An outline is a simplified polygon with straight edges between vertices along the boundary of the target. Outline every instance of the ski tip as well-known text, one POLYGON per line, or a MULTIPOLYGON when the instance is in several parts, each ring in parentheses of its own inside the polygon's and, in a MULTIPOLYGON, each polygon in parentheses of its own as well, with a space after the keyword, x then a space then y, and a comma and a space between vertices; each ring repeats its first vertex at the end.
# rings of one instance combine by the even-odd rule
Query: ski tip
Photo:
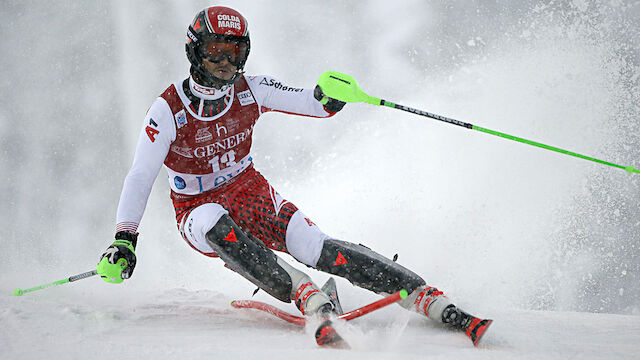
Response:
POLYGON ((350 349, 350 347, 346 341, 337 333, 330 320, 325 320, 317 329, 315 335, 316 342, 319 346, 326 347, 341 349, 350 349))
POLYGON ((336 285, 335 280, 333 277, 329 277, 329 279, 325 282, 321 288, 322 291, 326 293, 328 289, 333 288, 335 289, 336 285))
POLYGON ((24 293, 22 289, 18 288, 16 288, 13 293, 14 296, 22 296, 24 293))
POLYGON ((476 347, 478 346, 483 336, 486 332, 486 331, 492 323, 494 321, 489 319, 485 319, 480 321, 467 333, 476 347))
POLYGON ((407 298, 408 294, 407 290, 403 289, 401 291, 400 289, 399 295, 401 299, 403 299, 407 298))

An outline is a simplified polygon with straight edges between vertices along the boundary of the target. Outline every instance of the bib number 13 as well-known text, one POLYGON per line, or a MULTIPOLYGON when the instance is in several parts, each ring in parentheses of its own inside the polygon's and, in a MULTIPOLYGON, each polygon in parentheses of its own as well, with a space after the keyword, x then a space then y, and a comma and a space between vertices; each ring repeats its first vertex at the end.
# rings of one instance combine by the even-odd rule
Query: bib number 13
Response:
POLYGON ((222 169, 232 166, 236 164, 235 159, 235 150, 231 150, 220 156, 216 156, 210 159, 208 163, 211 164, 214 173, 219 171, 222 169))

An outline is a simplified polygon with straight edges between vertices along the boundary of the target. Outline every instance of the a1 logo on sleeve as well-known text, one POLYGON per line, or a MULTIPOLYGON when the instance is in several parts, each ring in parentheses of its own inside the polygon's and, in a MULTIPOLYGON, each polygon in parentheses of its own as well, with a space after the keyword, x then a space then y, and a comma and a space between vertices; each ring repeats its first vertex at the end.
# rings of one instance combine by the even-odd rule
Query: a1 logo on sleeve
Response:
POLYGON ((146 126, 145 131, 152 143, 153 142, 155 141, 155 136, 160 133, 159 132, 155 127, 159 126, 158 125, 152 118, 150 118, 149 125, 146 126))
POLYGON ((239 101, 242 107, 243 106, 249 105, 255 103, 255 100, 252 95, 249 89, 245 91, 239 92, 237 95, 239 101))

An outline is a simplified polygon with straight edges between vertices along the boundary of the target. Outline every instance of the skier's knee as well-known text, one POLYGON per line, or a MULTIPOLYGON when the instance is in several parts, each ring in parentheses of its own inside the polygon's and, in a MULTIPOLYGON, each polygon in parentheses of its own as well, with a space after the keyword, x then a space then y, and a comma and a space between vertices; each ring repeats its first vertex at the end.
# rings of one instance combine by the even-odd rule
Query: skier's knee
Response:
POLYGON ((321 254, 316 266, 317 269, 326 272, 343 277, 358 286, 379 293, 389 294, 404 289, 411 293, 418 287, 425 285, 425 281, 420 276, 389 259, 364 246, 337 240, 325 240, 321 254))
POLYGON ((330 237, 325 234, 298 209, 292 216, 288 224, 286 232, 286 244, 288 253, 292 255, 295 259, 304 264, 310 266, 315 266, 320 256, 323 246, 323 242, 330 237))
POLYGON ((189 212, 180 225, 180 230, 185 239, 190 243, 190 245, 202 253, 209 254, 214 252, 208 243, 206 238, 206 234, 218 221, 223 215, 229 213, 222 206, 216 203, 207 203, 199 206, 189 212))

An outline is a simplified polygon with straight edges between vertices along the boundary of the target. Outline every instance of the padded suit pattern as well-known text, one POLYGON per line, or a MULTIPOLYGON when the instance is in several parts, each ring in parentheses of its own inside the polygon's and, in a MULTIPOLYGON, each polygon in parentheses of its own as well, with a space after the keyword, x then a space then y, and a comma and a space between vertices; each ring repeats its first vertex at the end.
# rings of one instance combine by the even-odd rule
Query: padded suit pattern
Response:
POLYGON ((285 200, 275 205, 273 200, 277 194, 260 173, 251 167, 236 179, 225 186, 197 196, 184 196, 172 192, 172 197, 174 204, 178 224, 193 209, 203 204, 210 203, 217 203, 224 207, 236 224, 252 238, 256 238, 271 249, 279 251, 287 251, 286 244, 286 230, 292 215, 299 209, 293 204, 285 200))

